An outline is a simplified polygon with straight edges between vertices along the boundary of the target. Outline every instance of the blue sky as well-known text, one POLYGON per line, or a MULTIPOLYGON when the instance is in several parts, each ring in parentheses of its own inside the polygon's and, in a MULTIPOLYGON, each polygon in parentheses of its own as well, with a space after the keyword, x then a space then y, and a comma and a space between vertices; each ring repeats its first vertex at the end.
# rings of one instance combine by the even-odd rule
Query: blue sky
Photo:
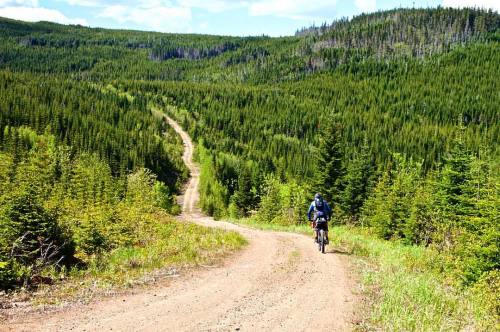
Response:
POLYGON ((202 33, 224 35, 237 35, 241 36, 266 34, 272 36, 291 35, 299 28, 314 24, 319 25, 323 22, 330 22, 336 18, 349 17, 365 12, 402 7, 435 7, 439 5, 455 7, 473 6, 488 8, 500 11, 500 0, 351 0, 347 1, 343 0, 139 0, 135 1, 125 0, 0 0, 0 16, 29 21, 37 21, 44 20, 67 24, 80 24, 93 27, 118 28, 187 33, 202 33))

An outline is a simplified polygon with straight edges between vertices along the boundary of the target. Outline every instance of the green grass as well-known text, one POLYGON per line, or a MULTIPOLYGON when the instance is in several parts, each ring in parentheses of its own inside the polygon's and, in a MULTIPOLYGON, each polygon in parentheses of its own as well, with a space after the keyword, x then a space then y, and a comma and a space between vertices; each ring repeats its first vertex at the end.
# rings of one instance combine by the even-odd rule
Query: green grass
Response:
POLYGON ((92 259, 84 269, 75 269, 69 272, 64 281, 54 286, 43 286, 35 294, 31 294, 35 305, 58 304, 76 299, 80 301, 86 301, 92 298, 97 294, 111 294, 122 291, 132 286, 145 285, 160 279, 178 275, 184 269, 195 267, 201 264, 214 264, 231 252, 243 247, 247 242, 241 235, 236 232, 204 227, 189 223, 183 223, 175 221, 169 217, 163 216, 159 222, 151 226, 143 241, 135 246, 118 248, 98 258, 92 259))
MULTIPOLYGON (((361 310, 362 314, 359 330, 407 331, 460 331, 464 330, 485 331, 499 330, 498 318, 491 308, 498 297, 483 291, 479 288, 464 289, 456 286, 457 282, 445 273, 445 258, 434 250, 422 247, 404 245, 395 241, 381 240, 370 234, 368 229, 339 226, 330 228, 330 248, 353 256, 363 292, 367 301, 361 310)), ((288 231, 310 235, 311 231, 307 224, 287 226, 272 224, 263 224, 251 219, 245 219, 237 222, 247 226, 265 230, 288 231)))
POLYGON ((367 313, 364 325, 367 329, 376 328, 391 331, 452 331, 463 330, 470 323, 471 319, 468 308, 470 304, 467 298, 457 290, 450 286, 446 286, 445 280, 439 272, 440 259, 436 253, 421 247, 405 246, 396 242, 385 241, 374 238, 365 230, 342 227, 334 227, 331 232, 331 238, 334 246, 343 248, 348 253, 364 258, 360 264, 361 279, 365 292, 369 299, 371 308, 367 313))

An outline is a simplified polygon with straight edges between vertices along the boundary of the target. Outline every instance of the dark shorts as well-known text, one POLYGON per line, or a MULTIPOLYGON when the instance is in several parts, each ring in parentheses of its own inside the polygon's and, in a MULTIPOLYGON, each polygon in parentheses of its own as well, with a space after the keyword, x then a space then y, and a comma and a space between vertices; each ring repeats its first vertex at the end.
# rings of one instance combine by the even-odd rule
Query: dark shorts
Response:
POLYGON ((316 225, 315 230, 321 230, 321 229, 325 231, 328 231, 328 222, 326 221, 316 221, 316 225))

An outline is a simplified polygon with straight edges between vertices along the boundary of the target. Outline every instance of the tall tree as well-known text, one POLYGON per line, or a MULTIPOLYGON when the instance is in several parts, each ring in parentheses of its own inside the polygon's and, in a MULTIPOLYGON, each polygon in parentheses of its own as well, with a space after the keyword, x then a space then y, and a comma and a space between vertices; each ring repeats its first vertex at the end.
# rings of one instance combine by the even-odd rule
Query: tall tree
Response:
POLYGON ((342 139, 342 127, 337 116, 332 112, 323 117, 319 125, 319 143, 317 157, 316 155, 317 171, 314 180, 314 186, 313 190, 322 192, 325 196, 333 202, 338 202, 340 199, 340 195, 342 188, 342 177, 344 173, 342 139))
POLYGON ((354 156, 354 159, 349 163, 345 177, 343 179, 343 190, 341 194, 340 200, 342 208, 347 217, 353 220, 357 220, 359 216, 360 210, 367 197, 370 184, 370 179, 373 172, 373 167, 369 148, 366 138, 360 152, 354 156))
POLYGON ((456 136, 451 151, 445 158, 440 185, 441 197, 441 206, 447 217, 450 223, 455 223, 457 227, 463 219, 462 216, 471 215, 473 207, 471 193, 468 187, 471 180, 471 168, 473 156, 467 148, 465 142, 465 133, 466 129, 461 122, 458 134, 456 136))
POLYGON ((254 196, 252 182, 252 176, 250 170, 244 165, 239 173, 238 180, 238 187, 233 197, 233 201, 240 212, 243 216, 247 215, 254 205, 254 196))

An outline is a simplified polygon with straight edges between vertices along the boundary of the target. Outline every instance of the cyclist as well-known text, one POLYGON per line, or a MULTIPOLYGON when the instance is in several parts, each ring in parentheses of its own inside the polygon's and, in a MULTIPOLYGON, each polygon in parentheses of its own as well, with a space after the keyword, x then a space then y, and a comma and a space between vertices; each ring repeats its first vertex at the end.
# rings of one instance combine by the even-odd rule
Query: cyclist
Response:
POLYGON ((330 220, 332 211, 327 201, 323 199, 322 195, 320 193, 316 193, 308 211, 308 219, 311 223, 311 225, 314 229, 315 242, 318 242, 318 232, 321 228, 325 231, 326 239, 326 244, 329 244, 328 237, 328 221, 330 220), (315 216, 312 218, 313 211, 315 216))

